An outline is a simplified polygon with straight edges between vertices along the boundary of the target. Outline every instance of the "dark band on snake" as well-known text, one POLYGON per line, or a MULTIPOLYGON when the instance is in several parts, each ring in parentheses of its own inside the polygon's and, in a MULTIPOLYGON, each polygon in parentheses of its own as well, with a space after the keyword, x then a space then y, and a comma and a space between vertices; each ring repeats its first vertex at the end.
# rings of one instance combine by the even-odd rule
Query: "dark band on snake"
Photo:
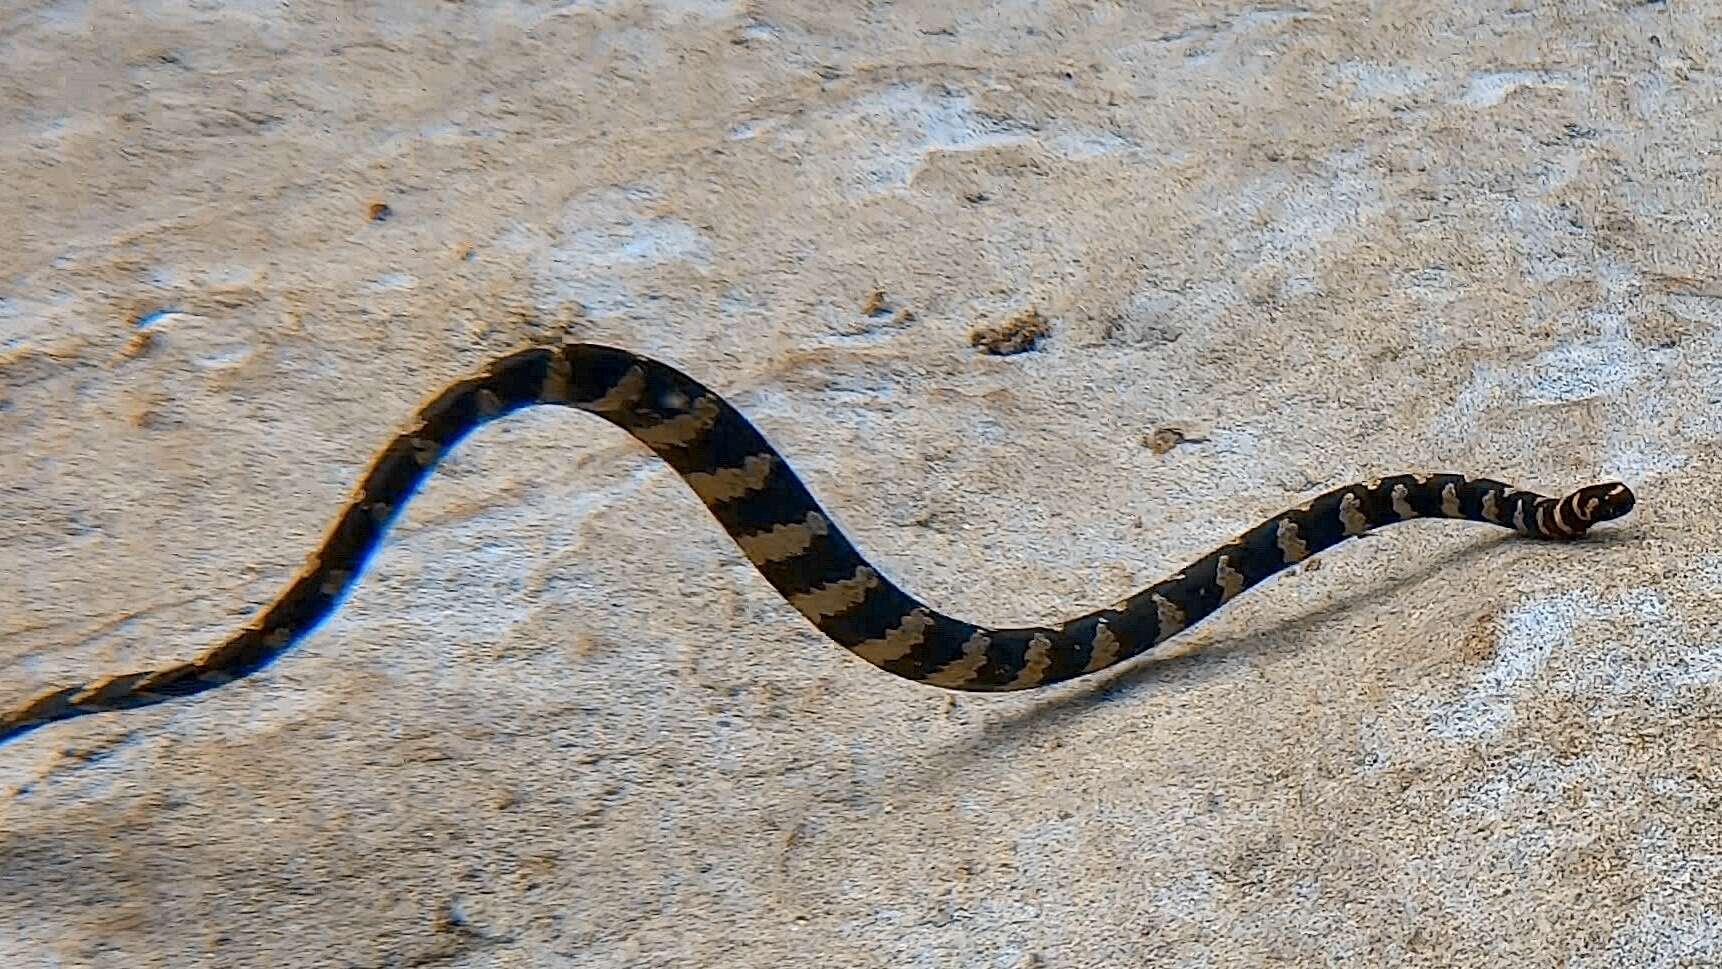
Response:
POLYGON ((421 409, 414 424, 380 451, 315 553, 282 593, 235 635, 188 662, 45 692, 0 716, 0 742, 49 723, 85 715, 143 707, 212 690, 267 666, 330 613, 376 549, 393 517, 446 451, 479 425, 520 408, 540 404, 570 406, 598 415, 632 435, 676 470, 768 582, 826 636, 868 662, 897 676, 951 690, 1014 692, 1093 674, 1134 657, 1208 617, 1232 598, 1285 568, 1372 529, 1418 518, 1462 519, 1507 527, 1532 538, 1564 540, 1631 511, 1635 498, 1623 483, 1592 484, 1556 500, 1493 480, 1453 474, 1405 474, 1339 487, 1258 524, 1170 577, 1116 603, 1051 627, 983 628, 945 615, 911 596, 872 566, 830 519, 785 460, 754 426, 719 395, 664 363, 603 345, 572 343, 559 347, 534 347, 496 359, 475 375, 452 384, 421 409))

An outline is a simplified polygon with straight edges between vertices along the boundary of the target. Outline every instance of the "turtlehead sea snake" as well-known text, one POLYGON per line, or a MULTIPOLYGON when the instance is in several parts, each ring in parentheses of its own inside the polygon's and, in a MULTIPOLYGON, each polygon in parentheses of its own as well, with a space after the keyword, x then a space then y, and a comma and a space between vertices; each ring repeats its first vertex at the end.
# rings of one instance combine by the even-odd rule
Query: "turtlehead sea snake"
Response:
POLYGON ((235 635, 189 661, 150 671, 116 675, 42 694, 0 715, 0 742, 49 723, 96 713, 139 708, 215 689, 267 666, 331 613, 383 538, 389 523, 443 454, 477 426, 522 407, 542 404, 570 406, 598 415, 626 431, 674 468, 770 584, 825 635, 868 663, 901 677, 949 690, 1015 692, 1098 672, 1132 658, 1197 623, 1244 591, 1285 568, 1374 528, 1420 518, 1464 519, 1507 527, 1534 538, 1566 540, 1630 511, 1635 498, 1623 483, 1592 484, 1556 500, 1493 480, 1450 474, 1404 474, 1340 487, 1258 524, 1170 577, 1127 598, 1054 627, 983 628, 942 614, 905 592, 868 562, 826 514, 782 456, 748 420, 715 392, 664 363, 615 348, 585 343, 526 349, 495 359, 474 375, 453 383, 421 408, 413 425, 378 453, 322 544, 281 594, 235 635))

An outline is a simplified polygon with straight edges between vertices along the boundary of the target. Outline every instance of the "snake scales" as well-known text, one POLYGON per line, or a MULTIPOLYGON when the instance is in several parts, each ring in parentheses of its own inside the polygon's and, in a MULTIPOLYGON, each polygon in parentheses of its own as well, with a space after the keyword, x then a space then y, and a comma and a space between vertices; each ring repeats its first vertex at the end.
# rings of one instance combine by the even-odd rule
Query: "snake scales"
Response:
POLYGON ((1255 526, 1172 576, 1116 603, 1052 627, 984 628, 944 615, 909 595, 869 564, 829 518, 777 450, 723 398, 665 363, 606 346, 574 342, 560 347, 534 347, 497 358, 479 372, 452 384, 422 407, 415 423, 378 453, 320 547, 286 589, 239 632, 190 661, 47 692, 0 715, 0 743, 53 721, 141 707, 209 691, 263 668, 331 612, 381 541, 391 520, 445 452, 480 424, 516 409, 541 404, 573 406, 620 426, 674 468, 772 586, 825 635, 868 662, 898 676, 954 691, 1027 690, 1093 673, 1131 658, 1207 617, 1231 598, 1296 562, 1378 527, 1410 519, 1439 517, 1493 523, 1539 539, 1570 539, 1630 511, 1635 499, 1624 483, 1595 484, 1555 500, 1493 480, 1448 474, 1405 474, 1337 488, 1255 526))

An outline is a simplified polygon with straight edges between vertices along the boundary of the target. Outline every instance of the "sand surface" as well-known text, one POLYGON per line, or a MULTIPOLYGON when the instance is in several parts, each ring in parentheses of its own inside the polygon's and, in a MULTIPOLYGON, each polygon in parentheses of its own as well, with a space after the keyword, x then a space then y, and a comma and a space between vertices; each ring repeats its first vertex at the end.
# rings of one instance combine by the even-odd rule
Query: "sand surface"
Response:
POLYGON ((1411 470, 1461 470, 1548 492, 1618 476, 1640 493, 1638 512, 1581 545, 1555 547, 1465 522, 1405 524, 1273 581, 1150 657, 1101 679, 1020 696, 952 696, 879 673, 824 640, 770 590, 672 472, 620 432, 574 411, 527 411, 469 437, 413 502, 342 612, 267 672, 185 703, 61 724, 0 748, 0 966, 33 967, 593 967, 1690 966, 1722 961, 1722 543, 1715 518, 1722 382, 1722 17, 1707 4, 1558 0, 1376 3, 585 0, 12 1, 0 15, 0 704, 50 686, 195 656, 278 592, 322 533, 362 466, 426 395, 499 351, 569 333, 661 356, 729 395, 778 443, 860 545, 913 592, 976 622, 1044 622, 1113 602, 1269 515, 1349 480, 1411 470), (1034 306, 1051 326, 1034 351, 995 357, 969 346, 970 328, 1034 306), (1162 452, 1143 440, 1171 425, 1191 439, 1162 452))

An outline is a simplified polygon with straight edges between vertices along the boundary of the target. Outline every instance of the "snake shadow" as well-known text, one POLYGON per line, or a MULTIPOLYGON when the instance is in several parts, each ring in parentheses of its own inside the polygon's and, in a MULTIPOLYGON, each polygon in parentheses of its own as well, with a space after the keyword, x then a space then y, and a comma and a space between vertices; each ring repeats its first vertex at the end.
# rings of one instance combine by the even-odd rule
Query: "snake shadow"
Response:
MULTIPOLYGON (((945 746, 920 762, 926 766, 921 777, 903 779, 924 792, 928 789, 922 782, 944 776, 982 752, 1008 758, 1031 739, 1035 731, 1056 720, 1077 718, 1154 686, 1196 686, 1236 670, 1236 659, 1263 656, 1290 656, 1297 651, 1285 643, 1349 610, 1366 596, 1390 599, 1396 591, 1421 583, 1441 572, 1479 567, 1501 544, 1524 540, 1511 534, 1487 538, 1443 552, 1402 575, 1372 583, 1349 596, 1334 599, 1266 629, 1213 639, 1188 651, 1157 655, 1151 652, 1108 673, 1056 687, 1036 702, 1001 712, 987 711, 981 729, 961 743, 945 746)), ((1589 534, 1564 545, 1594 550, 1632 544, 1642 537, 1640 527, 1636 524, 1589 534)))

